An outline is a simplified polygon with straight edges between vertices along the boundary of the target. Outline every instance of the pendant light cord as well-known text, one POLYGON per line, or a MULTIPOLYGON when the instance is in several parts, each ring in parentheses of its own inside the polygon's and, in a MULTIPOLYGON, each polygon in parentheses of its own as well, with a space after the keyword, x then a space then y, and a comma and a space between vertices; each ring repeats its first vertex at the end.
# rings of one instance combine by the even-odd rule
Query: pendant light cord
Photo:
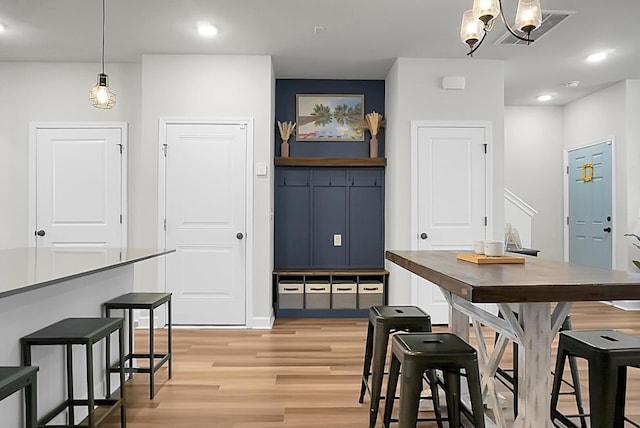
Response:
POLYGON ((105 52, 105 0, 102 0, 102 55, 101 59, 102 69, 102 74, 104 74, 105 52))

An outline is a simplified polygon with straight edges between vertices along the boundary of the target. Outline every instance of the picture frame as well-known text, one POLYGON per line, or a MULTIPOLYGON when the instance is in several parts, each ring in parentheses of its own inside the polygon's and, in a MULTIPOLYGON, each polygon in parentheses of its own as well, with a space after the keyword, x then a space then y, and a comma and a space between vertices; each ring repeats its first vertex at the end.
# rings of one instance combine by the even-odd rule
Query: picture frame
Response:
POLYGON ((360 94, 296 94, 296 120, 297 126, 296 141, 322 141, 345 142, 365 142, 365 135, 363 127, 364 119, 364 95, 360 94))

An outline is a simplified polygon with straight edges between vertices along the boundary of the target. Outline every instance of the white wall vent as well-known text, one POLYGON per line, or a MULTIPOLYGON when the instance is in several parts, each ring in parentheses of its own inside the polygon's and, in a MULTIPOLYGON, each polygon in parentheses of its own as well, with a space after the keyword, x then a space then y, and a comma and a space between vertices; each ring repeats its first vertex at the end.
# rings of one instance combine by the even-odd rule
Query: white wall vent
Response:
MULTIPOLYGON (((533 44, 548 32, 574 13, 576 12, 547 11, 542 11, 542 21, 541 26, 532 33, 531 36, 534 41, 529 44, 533 44)), ((527 42, 517 39, 507 31, 493 44, 504 45, 527 45, 527 42)))

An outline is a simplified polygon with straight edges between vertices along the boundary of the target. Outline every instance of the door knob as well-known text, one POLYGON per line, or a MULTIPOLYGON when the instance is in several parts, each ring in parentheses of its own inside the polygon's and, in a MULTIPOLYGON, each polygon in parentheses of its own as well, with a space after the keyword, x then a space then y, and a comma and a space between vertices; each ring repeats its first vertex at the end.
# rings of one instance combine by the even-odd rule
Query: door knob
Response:
POLYGON ((238 232, 236 235, 236 238, 239 240, 243 239, 244 236, 243 233, 238 232))
POLYGON ((611 227, 607 227, 603 229, 604 232, 611 233, 611 229, 612 231, 611 227))
POLYGON ((424 232, 420 234, 420 238, 423 239, 423 240, 428 238, 428 237, 427 233, 424 233, 424 232))
POLYGON ((36 235, 41 237, 45 236, 45 231, 43 230, 39 230, 35 232, 36 235))

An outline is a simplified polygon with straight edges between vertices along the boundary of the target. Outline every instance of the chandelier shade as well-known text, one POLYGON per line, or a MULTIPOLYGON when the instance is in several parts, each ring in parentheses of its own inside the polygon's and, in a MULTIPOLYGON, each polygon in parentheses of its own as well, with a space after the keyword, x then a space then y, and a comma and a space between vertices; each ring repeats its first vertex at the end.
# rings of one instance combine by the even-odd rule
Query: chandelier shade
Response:
POLYGON ((516 28, 527 34, 539 27, 542 22, 542 13, 539 0, 520 0, 518 6, 515 23, 516 28))
POLYGON ((461 39, 464 43, 468 44, 472 50, 473 46, 483 38, 485 33, 484 26, 481 20, 475 18, 473 10, 467 10, 463 15, 463 19, 461 27, 460 34, 461 39))
POLYGON ((491 21, 497 17, 500 12, 500 4, 498 0, 474 0, 473 7, 473 15, 475 19, 482 21, 484 25, 488 25, 491 21))

